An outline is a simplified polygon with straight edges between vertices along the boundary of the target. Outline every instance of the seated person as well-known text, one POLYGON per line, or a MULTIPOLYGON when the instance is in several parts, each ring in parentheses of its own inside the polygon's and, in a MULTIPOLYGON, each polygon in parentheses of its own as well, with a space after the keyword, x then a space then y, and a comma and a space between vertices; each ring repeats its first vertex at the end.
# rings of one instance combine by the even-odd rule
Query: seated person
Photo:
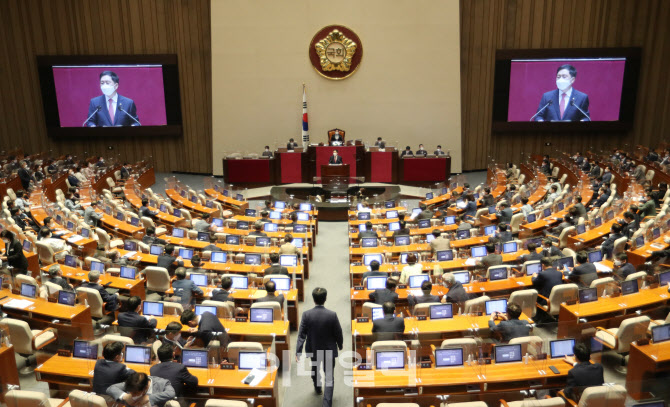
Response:
POLYGON ((569 399, 578 402, 584 389, 593 386, 600 386, 604 384, 603 366, 598 363, 590 363, 590 350, 587 345, 580 343, 576 343, 573 349, 574 357, 565 356, 564 360, 568 363, 574 366, 568 373, 566 384, 564 391, 565 396, 569 399))
POLYGON ((568 277, 571 282, 576 284, 581 287, 588 288, 593 280, 598 279, 596 266, 588 261, 588 256, 586 252, 581 251, 576 254, 577 265, 573 268, 568 277))
POLYGON ((407 229, 406 223, 404 220, 400 220, 399 223, 400 228, 398 230, 394 231, 392 237, 394 238, 397 236, 410 236, 410 231, 408 227, 407 229))
POLYGON ((407 284, 410 276, 415 275, 419 275, 423 273, 422 267, 422 263, 417 263, 417 255, 414 253, 409 253, 407 256, 407 266, 403 267, 399 281, 400 284, 407 284))
POLYGON ((48 228, 42 227, 39 232, 39 241, 48 245, 52 248, 55 253, 59 252, 63 252, 70 253, 72 250, 71 246, 69 246, 65 240, 57 238, 53 238, 51 233, 48 228))
POLYGON ((400 158, 409 157, 413 157, 414 155, 412 151, 410 146, 406 146, 405 151, 404 149, 401 153, 400 158))
POLYGON ((131 374, 136 372, 123 364, 124 343, 117 341, 107 343, 104 347, 102 352, 103 358, 96 361, 93 374, 92 387, 92 391, 100 395, 105 395, 107 388, 114 384, 125 381, 131 374))
POLYGON ((431 232, 434 238, 430 243, 431 251, 434 257, 438 251, 450 250, 450 240, 441 234, 443 233, 439 229, 435 229, 431 232))
POLYGON ((179 322, 173 321, 166 326, 164 331, 164 335, 160 337, 160 341, 164 344, 168 344, 172 345, 176 349, 180 349, 193 347, 193 343, 196 337, 191 337, 188 342, 181 338, 181 333, 183 326, 179 322))
POLYGON ((374 260, 370 262, 369 267, 369 271, 364 272, 361 278, 361 281, 364 281, 366 278, 371 277, 384 276, 388 276, 388 273, 380 271, 379 272, 380 264, 378 261, 374 260))
POLYGON ((427 156, 427 152, 424 148, 423 144, 421 144, 420 143, 419 148, 415 153, 415 156, 420 156, 425 157, 427 156))
POLYGON ((508 229, 508 224, 504 223, 499 223, 498 228, 494 236, 489 238, 489 242, 494 243, 498 243, 503 244, 514 240, 513 234, 508 229))
POLYGON ((160 377, 150 376, 145 373, 141 373, 133 372, 124 382, 115 384, 109 387, 106 392, 114 400, 123 405, 130 407, 151 406, 162 407, 169 401, 176 397, 176 393, 169 380, 160 377))
POLYGON ((193 273, 208 274, 208 273, 216 275, 216 273, 211 273, 211 270, 207 270, 203 268, 204 262, 199 254, 194 254, 191 259, 191 263, 192 267, 190 269, 190 273, 193 273))
POLYGON ((141 200, 141 206, 139 210, 139 213, 141 217, 147 217, 155 221, 159 212, 160 211, 155 211, 150 209, 148 205, 149 205, 149 200, 145 198, 141 200))
POLYGON ((373 228, 373 225, 371 221, 367 221, 365 224, 366 230, 362 232, 359 232, 357 237, 359 240, 362 238, 374 237, 377 238, 379 237, 377 233, 373 228))
POLYGON ((199 232, 210 233, 210 237, 216 231, 216 227, 211 221, 209 214, 206 213, 201 215, 200 219, 196 220, 193 224, 194 229, 199 232))
POLYGON ((440 302, 440 298, 437 296, 431 294, 432 288, 432 283, 428 280, 422 282, 421 289, 422 295, 417 296, 410 294, 407 298, 410 307, 414 307, 416 304, 436 302, 440 302))
POLYGON ((250 235, 248 236, 254 236, 267 237, 267 235, 263 230, 264 225, 263 222, 257 221, 254 224, 254 230, 248 234, 250 235))
POLYGON ((142 301, 139 296, 134 296, 129 298, 127 305, 129 311, 120 313, 118 315, 118 326, 121 328, 129 328, 129 333, 135 344, 143 344, 148 343, 150 337, 153 337, 155 329, 157 325, 157 321, 154 317, 149 319, 144 316, 139 314, 141 310, 142 301))
POLYGON ((203 295, 203 290, 199 287, 191 280, 186 278, 186 272, 185 268, 181 267, 175 271, 176 280, 172 281, 172 286, 174 293, 174 300, 182 304, 184 309, 190 309, 195 303, 194 295, 201 296, 203 295))
POLYGON ((339 155, 337 150, 333 150, 333 152, 330 158, 329 159, 329 164, 332 165, 336 165, 343 164, 342 157, 340 156, 339 155))
POLYGON ((287 144, 287 149, 289 150, 293 150, 298 147, 298 145, 294 140, 293 138, 290 138, 289 142, 287 144))
POLYGON ((284 244, 280 246, 280 249, 279 254, 294 255, 300 256, 301 254, 300 250, 291 242, 293 242, 293 238, 291 234, 287 233, 284 238, 284 244))
POLYGON ((395 291, 396 287, 396 281, 392 278, 388 278, 386 284, 386 289, 378 289, 374 291, 369 294, 369 299, 373 302, 379 305, 383 305, 384 303, 389 301, 395 303, 399 296, 395 291))
POLYGON ((507 202, 502 202, 499 206, 500 210, 499 211, 496 215, 499 222, 500 223, 510 224, 511 223, 511 219, 514 214, 512 208, 511 210, 509 201, 505 201, 507 202))
POLYGON ((557 258, 562 256, 562 253, 558 247, 554 246, 552 240, 546 238, 542 240, 542 242, 543 247, 541 253, 543 257, 557 258))
POLYGON ((502 341, 506 343, 515 338, 529 336, 531 328, 531 325, 526 321, 518 320, 522 312, 520 305, 512 303, 507 306, 507 313, 505 314, 496 311, 491 316, 488 323, 491 332, 500 332, 502 339, 502 341), (497 317, 503 319, 496 325, 494 321, 497 317))
MULTIPOLYGON (((86 288, 90 288, 98 291, 103 302, 106 303, 106 311, 114 311, 119 308, 118 297, 118 293, 114 294, 110 294, 105 288, 105 287, 99 284, 100 272, 96 271, 90 271, 88 274, 88 282, 84 282, 79 286, 86 288)), ((114 321, 114 314, 106 315, 95 324, 97 325, 107 325, 114 321)))
POLYGON ((68 192, 66 195, 66 198, 64 204, 67 209, 81 216, 85 215, 84 214, 84 211, 80 203, 76 203, 74 197, 72 193, 68 192))
POLYGON ((607 238, 603 243, 600 248, 603 255, 603 257, 610 258, 612 257, 612 253, 614 248, 615 241, 625 236, 622 233, 623 227, 618 223, 613 223, 611 227, 611 232, 607 238))
POLYGON ((151 376, 165 379, 169 381, 173 388, 177 397, 183 397, 185 393, 194 393, 198 384, 198 378, 188 371, 187 367, 175 360, 175 348, 173 344, 165 343, 160 346, 156 352, 159 363, 151 366, 150 371, 151 376))
POLYGON ((220 287, 212 291, 212 295, 211 299, 214 301, 218 301, 223 302, 230 301, 234 300, 230 297, 231 293, 230 290, 232 286, 232 279, 228 275, 220 279, 220 287))
POLYGON ((271 263, 270 267, 266 268, 264 271, 264 275, 283 275, 290 276, 289 270, 285 267, 280 265, 280 253, 270 253, 269 257, 271 263))
POLYGON ((422 210, 416 218, 416 220, 431 219, 432 219, 434 215, 433 211, 428 208, 426 204, 420 202, 419 207, 422 210))
POLYGON ((276 293, 276 285, 274 281, 268 280, 265 284, 266 296, 257 299, 255 302, 259 303, 262 302, 276 302, 282 306, 282 310, 284 304, 285 298, 281 292, 278 296, 276 293))
POLYGON ((627 261, 628 257, 626 251, 618 253, 615 257, 614 262, 614 272, 617 277, 624 280, 630 275, 637 272, 634 265, 633 265, 627 261))
POLYGON ((272 209, 268 210, 264 209, 260 211, 261 218, 259 221, 263 223, 272 223, 272 222, 269 218, 269 214, 271 210, 272 209))
POLYGON ((189 327, 188 331, 189 333, 202 341, 202 346, 206 347, 212 339, 213 340, 218 339, 222 349, 226 348, 229 342, 229 338, 227 333, 217 316, 208 311, 204 312, 199 316, 190 310, 185 310, 180 317, 180 322, 189 327))
POLYGON ((175 247, 171 244, 167 244, 164 249, 164 253, 158 256, 157 261, 157 267, 166 268, 170 276, 173 277, 175 272, 178 267, 184 267, 184 262, 181 256, 174 256, 175 247))
POLYGON ((496 253, 496 249, 495 244, 491 243, 487 243, 485 246, 487 253, 487 255, 477 260, 476 262, 482 269, 486 270, 490 267, 494 266, 498 266, 503 264, 503 259, 502 255, 496 253))
POLYGON ((480 199, 482 206, 487 207, 495 205, 495 197, 491 194, 491 190, 489 187, 485 187, 483 196, 480 199))
POLYGON ((527 249, 530 253, 519 256, 518 260, 522 263, 524 263, 530 261, 538 261, 542 259, 542 254, 537 252, 537 244, 533 242, 527 244, 527 249))
POLYGON ((383 142, 383 141, 382 137, 378 137, 375 143, 374 144, 375 147, 381 147, 381 145, 383 142))
POLYGON ((340 131, 336 130, 330 139, 330 145, 333 146, 338 146, 342 145, 344 140, 342 136, 339 132, 340 131))
POLYGON ((448 293, 444 295, 441 302, 450 303, 456 303, 460 305, 469 299, 469 296, 460 282, 456 280, 452 273, 447 273, 442 275, 442 279, 444 286, 448 288, 448 293))
POLYGON ((155 227, 151 226, 148 226, 145 230, 145 236, 143 236, 142 241, 144 243, 148 245, 166 245, 167 241, 164 240, 157 237, 156 236, 156 232, 155 227))
POLYGON ((433 154, 436 156, 440 156, 445 154, 442 150, 442 149, 441 145, 437 145, 436 149, 433 154))
POLYGON ((96 201, 92 201, 88 207, 84 211, 84 222, 90 226, 97 227, 99 222, 103 217, 103 213, 98 213, 95 209, 98 203, 96 201))
POLYGON ((396 333, 400 334, 404 333, 405 327, 404 319, 402 316, 396 317, 394 314, 395 310, 395 306, 394 302, 389 301, 382 303, 384 317, 373 321, 372 332, 375 336, 375 340, 393 340, 396 333))
POLYGON ((266 145, 264 151, 263 151, 261 156, 263 157, 272 158, 273 156, 273 154, 271 150, 270 152, 270 147, 266 145))
MULTIPOLYGON (((540 273, 534 273, 531 279, 533 288, 537 290, 538 294, 548 299, 554 286, 562 284, 563 276, 561 272, 555 269, 552 265, 552 259, 546 257, 541 260, 542 270, 540 273)), ((547 300, 538 296, 537 302, 542 305, 547 305, 547 300)))
POLYGON ((75 289, 70 285, 66 279, 62 277, 62 272, 58 264, 54 264, 49 267, 48 272, 48 282, 61 286, 62 290, 71 292, 75 289))

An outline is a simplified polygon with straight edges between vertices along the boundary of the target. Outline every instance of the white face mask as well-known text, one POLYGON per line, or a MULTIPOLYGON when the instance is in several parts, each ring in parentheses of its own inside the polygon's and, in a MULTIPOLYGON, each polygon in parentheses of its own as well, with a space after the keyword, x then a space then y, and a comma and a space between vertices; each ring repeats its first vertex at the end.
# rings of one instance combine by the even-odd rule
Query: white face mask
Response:
POLYGON ((568 89, 571 85, 571 81, 569 79, 561 78, 556 80, 556 85, 559 90, 564 91, 568 89))
POLYGON ((116 90, 114 86, 112 85, 101 85, 101 89, 102 93, 106 96, 110 96, 114 94, 116 90))
POLYGON ((173 340, 175 341, 173 342, 179 342, 181 339, 181 334, 179 334, 175 336, 173 340))
POLYGON ((619 260, 614 260, 614 262, 613 262, 615 266, 621 266, 622 264, 623 263, 619 260))

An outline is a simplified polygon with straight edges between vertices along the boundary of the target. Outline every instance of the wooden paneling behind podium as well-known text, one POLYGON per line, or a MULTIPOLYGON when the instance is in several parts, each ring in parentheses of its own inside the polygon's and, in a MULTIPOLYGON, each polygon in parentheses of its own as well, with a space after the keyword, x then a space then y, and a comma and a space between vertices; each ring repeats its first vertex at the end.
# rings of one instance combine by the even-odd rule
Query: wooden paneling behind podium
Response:
POLYGON ((0 81, 0 143, 4 150, 19 146, 28 152, 49 151, 56 153, 84 153, 109 156, 118 154, 124 159, 135 161, 152 156, 157 171, 178 171, 208 173, 212 172, 211 80, 210 0, 130 0, 106 1, 72 0, 1 0, 0 13, 3 22, 0 26, 0 70, 4 79, 0 81), (36 63, 36 55, 66 55, 71 54, 178 54, 183 125, 183 137, 165 138, 156 137, 113 139, 81 138, 72 140, 47 138, 36 63), (107 146, 113 146, 114 150, 108 151, 107 146))
POLYGON ((489 156, 502 160, 519 160, 521 153, 550 154, 556 151, 598 150, 610 146, 655 145, 670 134, 670 85, 665 77, 670 62, 670 1, 664 0, 460 0, 461 26, 461 71, 463 170, 484 169, 489 156), (524 133, 491 134, 494 63, 496 49, 557 48, 587 48, 592 47, 642 47, 643 51, 634 127, 630 133, 606 133, 589 135, 565 133, 548 134, 524 133))

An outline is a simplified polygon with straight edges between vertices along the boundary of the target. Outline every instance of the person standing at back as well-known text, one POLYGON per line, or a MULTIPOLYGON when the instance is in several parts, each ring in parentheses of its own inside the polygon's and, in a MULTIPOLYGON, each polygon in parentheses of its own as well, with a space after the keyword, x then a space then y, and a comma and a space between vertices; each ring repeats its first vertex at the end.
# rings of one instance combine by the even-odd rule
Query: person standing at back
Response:
POLYGON ((343 336, 341 326, 336 313, 324 307, 328 291, 324 288, 318 287, 313 290, 312 295, 315 304, 314 308, 303 313, 299 330, 296 348, 296 361, 299 362, 304 347, 312 362, 312 378, 316 394, 321 394, 321 382, 319 372, 319 368, 322 364, 325 375, 325 389, 322 407, 331 407, 332 403, 334 387, 334 371, 335 359, 338 355, 338 349, 342 351, 343 343, 343 336))

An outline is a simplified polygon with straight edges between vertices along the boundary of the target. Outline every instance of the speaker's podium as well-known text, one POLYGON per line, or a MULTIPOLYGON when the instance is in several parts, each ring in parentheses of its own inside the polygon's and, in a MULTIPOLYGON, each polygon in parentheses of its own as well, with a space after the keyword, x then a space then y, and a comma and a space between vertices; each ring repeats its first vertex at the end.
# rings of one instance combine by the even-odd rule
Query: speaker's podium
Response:
POLYGON ((335 164, 331 165, 328 165, 321 165, 321 183, 326 190, 333 192, 346 191, 350 182, 350 164, 335 164))

